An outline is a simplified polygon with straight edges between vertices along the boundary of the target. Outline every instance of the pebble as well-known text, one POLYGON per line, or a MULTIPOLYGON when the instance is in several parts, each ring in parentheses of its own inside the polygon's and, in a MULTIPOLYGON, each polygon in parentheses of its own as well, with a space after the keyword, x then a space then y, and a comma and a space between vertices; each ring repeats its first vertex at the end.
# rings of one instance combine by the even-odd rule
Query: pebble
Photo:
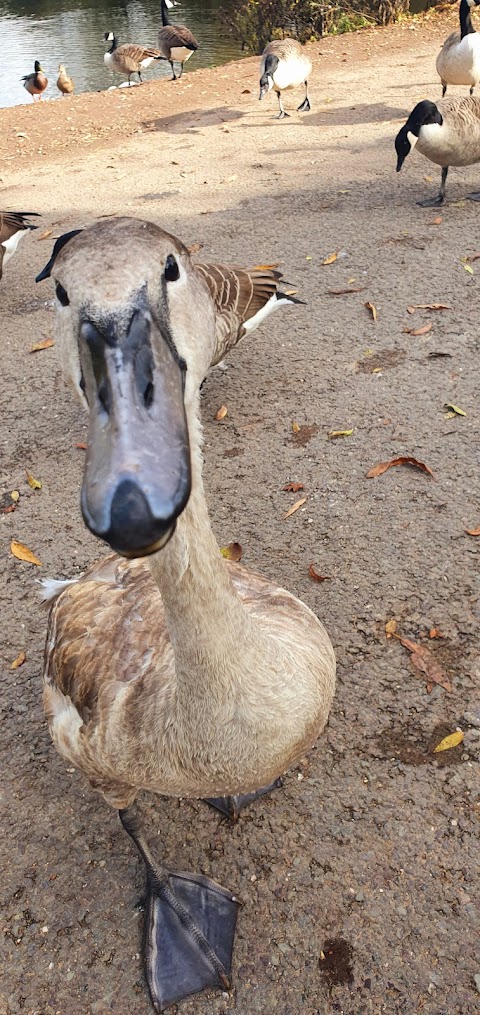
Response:
POLYGON ((407 909, 403 906, 401 905, 397 907, 396 911, 398 915, 403 917, 408 915, 407 914, 407 909))
POLYGON ((468 711, 464 712, 463 717, 466 722, 473 726, 480 728, 480 707, 476 712, 468 711))
POLYGON ((359 902, 363 902, 365 898, 365 895, 363 890, 359 890, 355 895, 355 901, 359 902))
POLYGON ((474 975, 474 982, 477 990, 480 994, 480 973, 478 973, 474 975))

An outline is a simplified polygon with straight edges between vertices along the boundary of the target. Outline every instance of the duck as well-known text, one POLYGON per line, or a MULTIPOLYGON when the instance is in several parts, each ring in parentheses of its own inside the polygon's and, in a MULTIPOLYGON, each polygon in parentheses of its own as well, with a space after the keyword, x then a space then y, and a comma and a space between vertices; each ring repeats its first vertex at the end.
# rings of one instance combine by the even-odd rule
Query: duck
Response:
POLYGON ((74 93, 74 83, 71 77, 68 75, 64 64, 60 63, 58 67, 58 75, 56 83, 57 87, 62 94, 66 95, 74 93))
POLYGON ((131 85, 131 74, 138 74, 140 83, 142 83, 141 71, 151 65, 152 61, 163 59, 162 54, 156 48, 127 43, 120 45, 112 31, 104 33, 104 40, 110 43, 110 48, 104 55, 104 61, 106 66, 115 73, 128 76, 128 84, 131 85))
POLYGON ((263 52, 260 65, 260 100, 272 89, 276 91, 278 97, 279 107, 278 119, 282 119, 290 115, 285 111, 282 101, 282 91, 304 84, 305 88, 305 97, 297 111, 310 111, 311 107, 308 95, 308 81, 312 68, 311 62, 300 43, 291 38, 269 42, 263 52))
MULTIPOLYGON (((396 136, 395 145, 397 156, 397 173, 402 167, 405 159, 414 147, 418 151, 432 162, 441 166, 441 184, 439 192, 435 197, 421 200, 416 203, 423 207, 438 207, 444 202, 446 181, 450 166, 467 166, 480 162, 480 99, 470 96, 459 98, 442 100, 437 104, 429 100, 423 100, 414 107, 407 120, 396 136)), ((470 200, 480 201, 480 192, 474 192, 467 195, 470 200)))
POLYGON ((28 75, 23 76, 20 80, 24 82, 24 87, 32 97, 34 102, 37 94, 40 101, 43 93, 45 91, 48 85, 48 80, 43 71, 40 63, 37 59, 34 64, 34 72, 28 75))
POLYGON ((448 84, 457 85, 470 85, 470 96, 480 80, 480 36, 473 26, 471 15, 471 9, 479 4, 480 0, 461 0, 459 7, 460 31, 451 33, 445 41, 437 57, 436 64, 436 69, 441 79, 442 87, 442 98, 446 93, 448 84))
POLYGON ((39 217, 39 213, 28 212, 0 211, 0 281, 2 278, 3 268, 15 252, 20 241, 28 231, 38 228, 35 224, 28 222, 28 218, 39 217))
POLYGON ((113 550, 78 579, 46 583, 44 593, 50 602, 45 658, 43 703, 53 743, 68 765, 74 765, 118 812, 145 865, 147 883, 143 953, 146 980, 154 1008, 159 1012, 190 994, 214 985, 229 990, 238 901, 235 895, 204 875, 171 870, 151 855, 135 800, 140 789, 172 797, 203 798, 230 816, 278 784, 278 778, 312 746, 327 722, 335 687, 335 654, 324 625, 307 606, 275 582, 222 556, 209 517, 202 477, 202 435, 199 411, 201 382, 218 353, 218 326, 232 317, 234 336, 243 315, 244 328, 258 315, 257 304, 238 298, 244 276, 238 272, 236 296, 218 282, 238 269, 194 264, 183 242, 151 222, 123 217, 99 222, 59 238, 37 281, 53 276, 56 296, 56 332, 67 376, 90 415, 80 508, 87 528, 113 550))
POLYGON ((168 10, 180 4, 174 0, 162 0, 161 6, 162 26, 158 34, 158 46, 164 58, 170 63, 172 71, 172 80, 181 79, 184 64, 200 46, 190 30, 184 25, 172 25, 169 19, 168 10), (180 75, 175 74, 174 62, 180 63, 180 75))

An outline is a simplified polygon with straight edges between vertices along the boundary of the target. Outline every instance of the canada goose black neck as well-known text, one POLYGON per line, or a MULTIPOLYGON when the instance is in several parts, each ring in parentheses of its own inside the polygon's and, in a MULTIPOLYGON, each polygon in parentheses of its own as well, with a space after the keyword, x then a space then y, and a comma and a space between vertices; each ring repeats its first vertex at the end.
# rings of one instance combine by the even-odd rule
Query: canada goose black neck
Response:
MULTIPOLYGON (((162 0, 161 9, 162 23, 164 27, 171 24, 169 17, 168 10, 165 0, 162 0)), ((468 0, 464 0, 465 3, 468 0)))
POLYGON ((471 5, 476 6, 478 0, 461 0, 459 14, 460 12, 460 29, 461 39, 463 39, 466 35, 475 33, 475 29, 472 22, 471 15, 471 5))
POLYGON ((104 37, 105 41, 110 43, 110 47, 108 51, 109 53, 113 53, 118 46, 118 42, 116 36, 111 32, 105 32, 104 37))
POLYGON ((403 162, 414 146, 419 137, 421 128, 427 124, 432 124, 436 123, 440 125, 443 123, 443 117, 435 103, 428 100, 423 100, 416 105, 410 114, 405 124, 398 133, 395 140, 395 146, 397 154, 397 173, 402 168, 403 162))

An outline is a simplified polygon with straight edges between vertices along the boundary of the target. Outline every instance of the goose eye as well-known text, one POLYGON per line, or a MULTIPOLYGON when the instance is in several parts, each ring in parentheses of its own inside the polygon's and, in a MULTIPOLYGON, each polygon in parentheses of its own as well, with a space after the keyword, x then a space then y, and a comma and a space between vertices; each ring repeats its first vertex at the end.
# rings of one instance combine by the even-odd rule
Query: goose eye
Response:
POLYGON ((165 265, 165 278, 167 282, 172 282, 178 280, 180 274, 179 269, 178 263, 173 255, 168 255, 165 265))
POLYGON ((65 307, 69 305, 70 302, 66 291, 60 283, 56 282, 55 290, 57 299, 58 299, 61 305, 65 307))

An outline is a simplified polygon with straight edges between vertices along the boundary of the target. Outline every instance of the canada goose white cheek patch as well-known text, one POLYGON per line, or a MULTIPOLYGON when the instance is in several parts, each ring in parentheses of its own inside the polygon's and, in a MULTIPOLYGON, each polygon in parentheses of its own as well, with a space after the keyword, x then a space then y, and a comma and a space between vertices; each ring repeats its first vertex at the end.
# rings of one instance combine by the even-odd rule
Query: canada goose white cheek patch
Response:
POLYGON ((414 148, 418 140, 418 137, 411 132, 409 130, 407 133, 407 138, 412 149, 414 148))

